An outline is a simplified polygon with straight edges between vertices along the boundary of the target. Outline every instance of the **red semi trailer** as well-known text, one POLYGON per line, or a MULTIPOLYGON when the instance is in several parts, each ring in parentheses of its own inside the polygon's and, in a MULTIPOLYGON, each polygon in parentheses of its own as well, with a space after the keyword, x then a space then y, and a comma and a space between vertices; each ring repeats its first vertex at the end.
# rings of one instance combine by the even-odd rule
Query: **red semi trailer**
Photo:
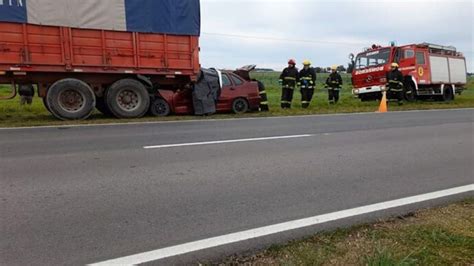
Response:
MULTIPOLYGON (((40 25, 41 21, 29 22, 37 17, 35 10, 26 10, 24 21, 16 21, 21 14, 24 2, 9 6, 0 6, 0 84, 12 84, 12 94, 6 98, 16 97, 17 86, 24 84, 36 84, 38 96, 42 97, 46 108, 57 118, 65 120, 87 118, 95 108, 120 118, 135 118, 143 116, 149 109, 151 99, 157 94, 159 89, 181 89, 196 80, 200 71, 199 54, 199 0, 164 1, 126 1, 112 8, 123 8, 123 14, 112 14, 111 20, 119 19, 125 15, 124 29, 116 30, 114 23, 105 24, 99 17, 95 25, 88 20, 80 24, 68 25, 67 14, 52 14, 47 20, 47 25, 40 25), (149 15, 149 18, 141 18, 141 10, 155 8, 157 12, 172 12, 163 14, 143 12, 143 16, 149 15), (183 16, 174 22, 174 12, 183 16), (149 25, 141 25, 142 19, 146 22, 151 21, 149 25), (144 3, 137 7, 136 3, 144 3), (54 21, 51 16, 58 17, 54 21)), ((96 1, 98 9, 102 8, 104 14, 110 14, 108 5, 115 5, 116 1, 96 1)), ((72 1, 77 5, 77 9, 92 10, 86 6, 94 2, 72 1)), ((57 1, 43 0, 43 4, 52 7, 63 4, 57 1)), ((28 1, 31 6, 35 1, 28 1)), ((53 9, 60 12, 61 8, 53 9)))
POLYGON ((394 62, 398 63, 401 71, 405 77, 404 83, 405 91, 405 98, 409 101, 425 98, 437 98, 446 101, 454 100, 455 94, 460 94, 467 82, 467 72, 466 61, 463 55, 451 46, 444 46, 426 43, 401 46, 397 46, 383 47, 374 45, 358 55, 353 63, 353 68, 352 79, 354 88, 352 93, 363 101, 370 100, 380 99, 383 91, 387 82, 386 77, 386 73, 390 71, 390 65, 394 62))

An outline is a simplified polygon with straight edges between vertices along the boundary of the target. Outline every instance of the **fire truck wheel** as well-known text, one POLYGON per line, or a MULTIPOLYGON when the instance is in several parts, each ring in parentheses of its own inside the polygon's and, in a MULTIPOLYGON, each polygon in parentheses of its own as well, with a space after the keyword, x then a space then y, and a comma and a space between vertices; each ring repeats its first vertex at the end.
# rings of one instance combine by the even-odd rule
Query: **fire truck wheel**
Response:
POLYGON ((108 116, 113 116, 112 112, 110 110, 105 101, 105 97, 97 97, 96 100, 96 106, 95 106, 97 110, 101 112, 103 115, 108 116))
POLYGON ((232 104, 232 111, 236 114, 241 114, 245 113, 249 111, 249 105, 247 100, 243 98, 238 98, 234 100, 232 104))
POLYGON ((442 100, 446 102, 448 102, 453 101, 455 97, 453 91, 451 87, 446 87, 446 85, 442 96, 442 100))
POLYGON ((63 79, 53 84, 48 90, 46 98, 46 106, 49 107, 49 111, 57 118, 63 120, 80 120, 88 118, 93 112, 96 100, 95 95, 89 85, 80 80, 74 79, 63 79))
POLYGON ((111 112, 118 118, 136 118, 143 117, 149 109, 150 103, 150 97, 146 88, 141 82, 133 79, 124 79, 116 82, 110 86, 106 93, 106 103, 111 112))
POLYGON ((373 97, 371 97, 360 95, 359 98, 361 101, 362 102, 366 102, 373 101, 376 99, 373 97))
POLYGON ((170 106, 165 100, 161 98, 158 98, 154 100, 150 107, 150 113, 154 116, 160 117, 164 117, 168 116, 171 112, 170 106))
POLYGON ((412 83, 408 83, 406 86, 404 96, 407 102, 412 102, 416 101, 416 91, 414 85, 412 83))

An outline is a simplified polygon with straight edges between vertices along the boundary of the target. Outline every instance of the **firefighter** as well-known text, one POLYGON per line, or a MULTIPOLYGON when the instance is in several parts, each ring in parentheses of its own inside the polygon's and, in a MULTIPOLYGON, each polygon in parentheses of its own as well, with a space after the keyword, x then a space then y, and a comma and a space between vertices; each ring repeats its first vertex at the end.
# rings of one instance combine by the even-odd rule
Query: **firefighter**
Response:
POLYGON ((404 86, 403 82, 404 78, 403 75, 399 70, 399 65, 396 63, 392 63, 391 67, 391 71, 387 73, 386 78, 387 79, 388 97, 392 99, 397 99, 398 103, 398 105, 403 105, 403 101, 404 95, 403 96, 404 86))
POLYGON ((315 69, 311 67, 311 63, 308 59, 303 62, 303 68, 300 72, 299 74, 299 78, 301 86, 302 104, 302 108, 306 109, 307 108, 308 108, 312 100, 314 93, 316 81, 316 74, 315 69))
POLYGON ((331 70, 333 70, 326 81, 326 86, 328 90, 328 95, 329 103, 332 104, 337 104, 339 100, 339 96, 343 83, 342 78, 338 72, 337 71, 337 66, 332 66, 331 70))
POLYGON ((261 98, 260 105, 259 107, 261 112, 267 112, 269 111, 269 107, 268 98, 266 91, 265 86, 262 82, 257 80, 252 80, 255 81, 259 84, 258 85, 260 97, 261 98))
POLYGON ((281 109, 290 109, 293 98, 294 90, 299 84, 299 73, 296 67, 296 62, 293 58, 288 61, 288 67, 284 69, 280 76, 280 80, 279 81, 282 86, 281 109))
POLYGON ((26 105, 24 104, 31 105, 32 105, 33 101, 34 93, 35 93, 33 85, 29 84, 20 84, 18 89, 20 97, 20 105, 26 105))

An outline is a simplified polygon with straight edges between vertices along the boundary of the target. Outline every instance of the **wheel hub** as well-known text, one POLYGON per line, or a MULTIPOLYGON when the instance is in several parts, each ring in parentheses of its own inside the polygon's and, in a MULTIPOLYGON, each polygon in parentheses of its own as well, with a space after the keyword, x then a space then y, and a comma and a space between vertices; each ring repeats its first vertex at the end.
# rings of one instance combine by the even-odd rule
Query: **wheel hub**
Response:
POLYGON ((59 104, 61 108, 70 112, 76 112, 80 110, 84 107, 84 95, 82 95, 79 91, 70 89, 64 91, 59 94, 59 104))
POLYGON ((140 97, 136 92, 129 90, 123 90, 118 94, 117 101, 118 103, 121 108, 125 110, 130 111, 135 109, 139 107, 140 101, 140 97))

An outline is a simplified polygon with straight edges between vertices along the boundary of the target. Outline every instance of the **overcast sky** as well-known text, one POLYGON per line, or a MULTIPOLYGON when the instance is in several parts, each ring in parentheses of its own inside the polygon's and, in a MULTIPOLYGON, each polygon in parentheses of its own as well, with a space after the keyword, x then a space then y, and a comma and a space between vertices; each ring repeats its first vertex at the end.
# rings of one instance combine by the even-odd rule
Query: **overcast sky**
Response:
POLYGON ((303 0, 201 0, 202 16, 201 61, 204 67, 234 68, 248 64, 256 64, 260 67, 282 69, 289 58, 295 58, 299 64, 305 59, 309 59, 317 66, 348 64, 348 53, 356 53, 373 44, 388 45, 391 40, 401 44, 428 42, 445 45, 453 45, 466 55, 469 72, 473 72, 473 8, 473 0, 435 1, 407 0, 390 1, 386 0, 372 1, 358 1, 336 0, 329 1, 303 0))

